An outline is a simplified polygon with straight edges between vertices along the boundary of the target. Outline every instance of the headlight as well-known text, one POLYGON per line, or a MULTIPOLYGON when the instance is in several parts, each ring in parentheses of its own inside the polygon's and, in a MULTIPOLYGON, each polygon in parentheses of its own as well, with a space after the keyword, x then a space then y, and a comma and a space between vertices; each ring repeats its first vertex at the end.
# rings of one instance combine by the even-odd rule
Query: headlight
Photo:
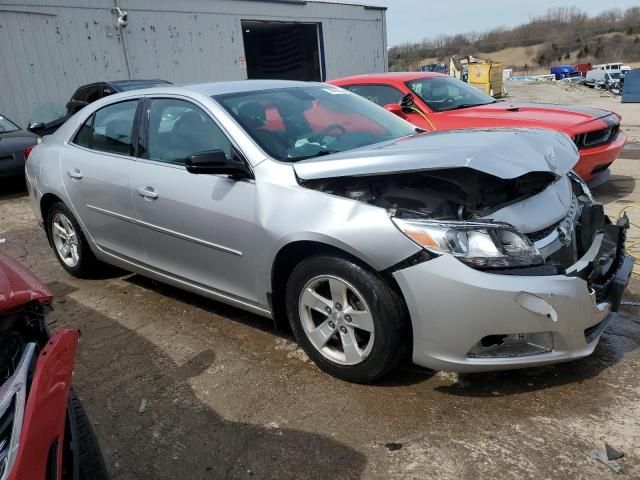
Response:
POLYGON ((407 219, 393 218, 394 223, 406 235, 415 242, 430 252, 437 254, 450 254, 473 267, 486 268, 497 268, 531 266, 543 264, 544 260, 541 254, 528 238, 518 232, 508 224, 476 222, 437 221, 422 219, 407 219))
POLYGON ((587 184, 576 172, 572 170, 567 174, 570 179, 574 182, 580 186, 583 193, 588 199, 590 203, 596 203, 595 199, 592 194, 587 184))
POLYGON ((28 386, 29 370, 36 351, 36 343, 28 343, 25 348, 19 363, 13 374, 4 384, 0 385, 0 480, 4 480, 9 476, 17 458, 25 409, 28 386))

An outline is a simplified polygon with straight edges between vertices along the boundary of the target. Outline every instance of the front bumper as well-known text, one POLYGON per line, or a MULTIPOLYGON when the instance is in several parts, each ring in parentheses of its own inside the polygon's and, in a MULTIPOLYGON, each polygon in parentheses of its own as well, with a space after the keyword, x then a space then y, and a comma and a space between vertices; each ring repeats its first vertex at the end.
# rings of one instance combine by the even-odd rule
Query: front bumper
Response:
POLYGON ((626 142, 626 136, 621 130, 615 140, 607 144, 590 148, 585 148, 580 150, 580 158, 574 169, 579 176, 586 181, 591 182, 607 171, 608 167, 616 160, 624 147, 626 142))
MULTIPOLYGON (((413 363, 432 369, 465 372, 503 370, 541 365, 581 358, 590 355, 607 323, 614 318, 633 268, 633 262, 623 250, 625 224, 615 225, 610 225, 607 235, 620 233, 620 242, 612 238, 616 258, 602 282, 596 285, 591 274, 605 256, 604 247, 591 249, 584 254, 569 274, 537 276, 523 276, 489 273, 473 269, 451 256, 445 255, 393 273, 401 289, 408 307, 413 327, 413 363), (490 336, 537 334, 544 334, 552 339, 552 347, 549 352, 517 356, 477 357, 470 353, 481 340, 490 336)), ((610 248, 612 242, 602 242, 610 248)))

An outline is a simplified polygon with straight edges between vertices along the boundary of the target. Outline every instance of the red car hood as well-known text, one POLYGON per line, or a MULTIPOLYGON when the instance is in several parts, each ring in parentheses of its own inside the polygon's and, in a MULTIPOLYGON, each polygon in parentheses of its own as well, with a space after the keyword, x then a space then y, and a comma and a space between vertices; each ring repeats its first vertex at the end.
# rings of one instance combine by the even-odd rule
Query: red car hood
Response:
POLYGON ((15 260, 0 252, 0 314, 13 310, 25 304, 35 300, 43 302, 48 302, 52 299, 52 294, 44 284, 31 272, 15 260))
POLYGON ((461 128, 479 126, 479 121, 484 126, 500 126, 517 127, 521 126, 545 128, 566 132, 571 128, 594 120, 612 115, 612 112, 594 108, 565 105, 534 103, 519 103, 499 102, 491 104, 446 112, 434 113, 431 117, 439 128, 452 128, 447 125, 450 121, 455 124, 455 128, 461 128))

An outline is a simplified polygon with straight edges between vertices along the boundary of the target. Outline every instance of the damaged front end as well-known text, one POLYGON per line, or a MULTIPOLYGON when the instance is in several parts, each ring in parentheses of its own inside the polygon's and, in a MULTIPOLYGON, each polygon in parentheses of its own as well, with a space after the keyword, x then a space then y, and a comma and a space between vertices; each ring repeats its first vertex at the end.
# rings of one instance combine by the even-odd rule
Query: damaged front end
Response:
MULTIPOLYGON (((449 164, 445 161, 446 151, 426 153, 431 162, 419 162, 411 147, 393 158, 401 168, 385 165, 382 173, 364 163, 321 172, 320 164, 295 169, 301 184, 306 187, 384 208, 397 228, 423 249, 422 254, 388 269, 403 290, 414 325, 414 362, 430 368, 463 371, 493 370, 562 361, 591 354, 596 341, 620 303, 634 264, 625 252, 625 237, 629 225, 626 215, 612 223, 582 180, 570 170, 579 157, 571 141, 558 133, 497 132, 497 150, 489 148, 491 138, 481 147, 477 137, 469 142, 484 153, 483 157, 458 145, 452 150, 449 164), (451 320, 458 323, 458 329, 451 329, 451 320)), ((367 155, 378 161, 378 151, 367 155)), ((473 132, 481 136, 490 132, 473 132)))

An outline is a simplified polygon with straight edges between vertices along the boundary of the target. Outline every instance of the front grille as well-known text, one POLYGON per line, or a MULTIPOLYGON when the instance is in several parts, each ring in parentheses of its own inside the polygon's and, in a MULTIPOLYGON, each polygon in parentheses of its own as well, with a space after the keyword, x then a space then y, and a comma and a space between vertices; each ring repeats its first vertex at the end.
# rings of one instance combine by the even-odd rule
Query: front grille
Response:
POLYGON ((525 234, 533 244, 534 243, 544 238, 545 238, 556 230, 560 224, 558 221, 557 223, 538 231, 525 234))
POLYGON ((608 144, 614 141, 617 137, 620 130, 620 124, 616 124, 609 127, 591 132, 588 132, 574 136, 574 141, 578 149, 586 149, 608 144))

